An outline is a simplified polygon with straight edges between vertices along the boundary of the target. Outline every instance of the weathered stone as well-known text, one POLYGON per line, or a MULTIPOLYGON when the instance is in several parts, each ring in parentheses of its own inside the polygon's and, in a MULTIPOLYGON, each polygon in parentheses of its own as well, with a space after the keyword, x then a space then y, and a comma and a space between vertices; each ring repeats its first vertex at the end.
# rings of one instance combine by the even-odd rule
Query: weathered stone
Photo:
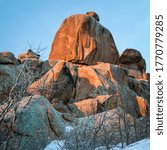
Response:
POLYGON ((44 96, 51 101, 52 99, 57 98, 61 100, 65 101, 71 98, 72 97, 74 97, 75 91, 75 85, 76 77, 74 69, 70 62, 68 63, 64 61, 60 61, 49 71, 40 79, 35 82, 28 88, 28 92, 32 94, 39 94, 44 96))
POLYGON ((96 12, 88 12, 85 14, 94 18, 98 21, 100 21, 100 18, 96 12))
POLYGON ((130 89, 134 91, 137 95, 143 97, 147 102, 149 105, 150 99, 150 85, 148 81, 140 80, 136 80, 132 78, 129 77, 128 80, 128 85, 130 89))
POLYGON ((119 60, 119 55, 113 38, 109 30, 108 30, 96 21, 92 16, 94 16, 97 20, 97 16, 96 14, 91 12, 92 13, 85 14, 81 14, 70 16, 69 18, 65 19, 60 28, 56 34, 56 35, 53 42, 51 51, 49 56, 49 60, 65 60, 80 63, 86 64, 90 65, 97 64, 97 62, 104 62, 113 64, 117 64, 119 60))
POLYGON ((30 49, 25 53, 21 54, 18 55, 18 58, 22 65, 23 64, 25 65, 30 68, 28 69, 35 73, 36 72, 40 78, 41 74, 42 62, 39 58, 41 57, 39 56, 41 55, 37 54, 30 49))
POLYGON ((20 63, 19 62, 15 57, 13 53, 6 51, 2 52, 0 52, 0 65, 19 65, 20 63))
POLYGON ((139 80, 140 79, 144 79, 143 73, 139 70, 135 69, 128 69, 128 76, 139 80))
POLYGON ((77 115, 77 117, 82 117, 87 116, 94 115, 98 113, 103 112, 107 110, 111 110, 116 108, 117 106, 118 99, 116 95, 115 96, 109 95, 100 95, 95 98, 82 100, 78 102, 72 103, 74 104, 69 104, 69 109, 70 107, 71 112, 77 115))
POLYGON ((17 68, 14 66, 4 65, 0 65, 0 104, 4 101, 8 99, 10 91, 15 80, 16 80, 17 68))
POLYGON ((75 103, 69 106, 74 110, 73 113, 77 112, 78 116, 90 115, 93 112, 97 113, 99 108, 96 104, 100 104, 104 105, 103 103, 99 103, 92 100, 86 100, 89 99, 95 99, 99 96, 104 95, 112 95, 118 98, 116 102, 118 106, 125 105, 128 112, 133 114, 135 117, 140 116, 140 111, 136 96, 140 96, 144 98, 149 101, 148 96, 148 91, 144 92, 144 87, 137 82, 141 82, 134 79, 130 81, 127 74, 127 71, 123 68, 109 64, 103 63, 93 66, 75 65, 71 63, 63 61, 58 61, 55 66, 40 79, 35 82, 29 87, 28 92, 32 94, 33 93, 43 95, 51 101, 56 98, 64 102, 58 103, 59 102, 53 103, 55 108, 61 112, 69 112, 68 106, 66 106, 70 99, 74 100, 78 106, 76 107, 75 103), (92 102, 95 107, 95 110, 90 108, 90 109, 84 108, 89 112, 85 114, 78 109, 79 105, 83 106, 83 101, 81 100, 85 100, 88 104, 84 105, 89 107, 92 102), (138 84, 140 87, 138 89, 138 84), (81 113, 78 113, 79 110, 81 113))
MULTIPOLYGON (((10 110, 7 114, 4 122, 0 124, 0 146, 2 150, 4 149, 11 150, 20 150, 25 149, 23 150, 38 149, 44 149, 51 141, 64 136, 65 132, 64 130, 66 125, 70 125, 70 122, 65 121, 62 116, 62 114, 56 111, 46 98, 39 96, 35 96, 31 97, 25 97, 20 101, 16 114, 15 114, 14 110, 10 110), (13 121, 12 121, 14 117, 15 117, 14 123, 13 121)), ((2 108, 2 106, 0 106, 0 108, 2 108)))
POLYGON ((70 111, 67 105, 65 104, 67 103, 65 103, 61 100, 57 98, 54 98, 51 102, 52 106, 58 111, 62 113, 70 113, 70 111))
POLYGON ((38 59, 41 57, 39 56, 41 55, 37 54, 30 49, 27 49, 29 50, 25 53, 21 54, 18 55, 18 59, 21 61, 23 59, 33 58, 38 59))
POLYGON ((144 80, 148 80, 150 83, 150 73, 143 73, 143 78, 144 80))
POLYGON ((121 55, 119 59, 120 64, 133 64, 139 62, 142 58, 142 56, 140 52, 134 49, 126 49, 121 55))
POLYGON ((138 103, 140 115, 143 116, 147 114, 148 109, 148 105, 146 101, 146 99, 145 101, 142 97, 138 96, 136 98, 138 103))
POLYGON ((49 60, 51 61, 45 60, 47 61, 43 61, 41 65, 40 75, 41 73, 42 77, 43 75, 54 67, 58 61, 56 60, 49 60))
POLYGON ((146 123, 147 120, 145 116, 139 119, 134 118, 131 114, 126 113, 124 110, 119 107, 118 108, 91 116, 80 118, 78 120, 78 124, 75 128, 75 130, 68 135, 67 136, 65 143, 69 150, 78 149, 94 149, 97 147, 109 145, 113 145, 117 144, 121 142, 127 142, 127 137, 129 143, 133 142, 136 138, 141 137, 141 136, 146 134, 147 130, 146 123))
POLYGON ((22 59, 21 62, 23 64, 27 66, 28 67, 30 67, 28 68, 32 70, 32 71, 40 73, 41 71, 42 61, 40 59, 32 58, 24 58, 26 59, 22 59))
POLYGON ((100 63, 100 64, 93 66, 83 66, 78 68, 78 77, 76 87, 76 91, 75 100, 77 101, 90 98, 94 98, 99 95, 114 95, 117 93, 116 88, 116 84, 122 84, 127 85, 127 75, 125 70, 124 69, 117 66, 112 65, 104 63, 100 63))
POLYGON ((134 49, 126 49, 121 55, 119 59, 119 64, 120 66, 128 69, 128 76, 134 77, 136 79, 145 79, 144 74, 146 71, 146 63, 140 52, 134 49))

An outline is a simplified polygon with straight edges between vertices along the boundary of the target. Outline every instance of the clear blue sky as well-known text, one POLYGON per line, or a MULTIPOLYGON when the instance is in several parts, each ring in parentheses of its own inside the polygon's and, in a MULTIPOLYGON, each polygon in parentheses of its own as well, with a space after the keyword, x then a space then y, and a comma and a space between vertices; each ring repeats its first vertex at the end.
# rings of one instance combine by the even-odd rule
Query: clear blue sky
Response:
POLYGON ((47 59, 54 36, 62 22, 65 18, 73 14, 81 13, 85 13, 88 11, 93 11, 97 12, 100 17, 100 23, 111 31, 115 41, 118 49, 120 53, 127 48, 134 48, 140 51, 146 60, 147 64, 147 71, 149 72, 150 68, 149 67, 150 60, 149 56, 150 48, 150 44, 149 11, 149 0, 0 0, 0 51, 7 50, 13 52, 16 56, 29 48, 27 41, 31 44, 33 48, 37 48, 40 42, 42 47, 47 47, 42 57, 43 59, 47 59))

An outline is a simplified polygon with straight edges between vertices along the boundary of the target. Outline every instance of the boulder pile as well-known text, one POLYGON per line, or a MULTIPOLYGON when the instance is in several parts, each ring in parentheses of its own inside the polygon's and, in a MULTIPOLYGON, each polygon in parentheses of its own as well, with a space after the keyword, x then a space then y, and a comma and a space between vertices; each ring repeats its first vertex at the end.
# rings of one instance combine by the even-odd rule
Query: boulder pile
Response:
POLYGON ((88 12, 84 14, 73 15, 65 19, 55 36, 49 56, 47 61, 40 60, 40 55, 34 52, 30 48, 26 53, 18 55, 18 59, 10 52, 1 52, 0 57, 0 146, 2 150, 15 150, 22 149, 26 150, 37 149, 44 149, 52 140, 64 140, 66 144, 66 148, 70 150, 77 149, 81 150, 86 149, 93 149, 98 146, 106 146, 106 144, 130 143, 149 135, 149 117, 150 89, 149 74, 146 73, 146 62, 142 55, 138 50, 132 49, 126 49, 120 56, 117 49, 111 32, 99 23, 100 19, 98 15, 94 12, 88 12))

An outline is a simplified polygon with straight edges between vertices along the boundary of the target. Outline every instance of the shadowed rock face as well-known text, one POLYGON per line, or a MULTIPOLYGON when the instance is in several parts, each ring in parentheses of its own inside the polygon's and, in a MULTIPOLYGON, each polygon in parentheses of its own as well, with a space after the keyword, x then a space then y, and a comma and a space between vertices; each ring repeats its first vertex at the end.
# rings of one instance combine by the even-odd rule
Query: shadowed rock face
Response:
POLYGON ((93 12, 87 12, 86 15, 93 17, 94 17, 99 23, 100 19, 97 13, 93 12))
POLYGON ((49 60, 65 60, 80 63, 91 65, 97 64, 97 62, 104 62, 113 64, 117 64, 119 59, 119 55, 113 38, 112 35, 109 30, 104 27, 98 22, 99 18, 97 14, 93 12, 89 12, 86 14, 79 14, 71 16, 65 19, 60 28, 56 34, 56 35, 53 42, 51 51, 49 56, 49 60))
POLYGON ((0 52, 0 64, 7 65, 11 65, 9 64, 14 65, 19 65, 20 63, 19 62, 15 57, 13 53, 6 51, 2 52, 0 52))
POLYGON ((137 79, 146 79, 148 78, 146 74, 145 75, 146 69, 146 64, 145 59, 144 59, 139 51, 134 49, 125 49, 125 50, 121 55, 119 59, 119 62, 120 66, 121 66, 128 69, 128 75, 137 79))

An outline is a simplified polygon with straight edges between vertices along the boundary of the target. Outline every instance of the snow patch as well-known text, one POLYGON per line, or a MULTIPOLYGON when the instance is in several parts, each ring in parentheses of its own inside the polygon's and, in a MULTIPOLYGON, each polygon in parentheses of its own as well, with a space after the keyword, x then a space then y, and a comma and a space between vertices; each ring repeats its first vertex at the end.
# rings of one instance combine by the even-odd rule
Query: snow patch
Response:
MULTIPOLYGON (((150 139, 144 139, 142 140, 137 142, 129 145, 127 147, 121 148, 117 148, 120 147, 120 144, 115 147, 110 146, 110 150, 150 150, 150 139)), ((62 150, 63 147, 65 142, 64 140, 60 141, 58 140, 54 140, 56 141, 53 141, 48 145, 47 146, 44 150, 62 150)), ((106 148, 104 147, 99 147, 94 150, 106 150, 106 148)))
POLYGON ((64 142, 64 140, 60 141, 58 140, 54 140, 56 141, 53 141, 48 145, 47 146, 44 150, 61 150, 63 148, 65 140, 64 142))
POLYGON ((71 126, 66 126, 65 129, 65 133, 70 133, 74 128, 71 126))
MULTIPOLYGON (((110 146, 110 150, 150 150, 150 139, 144 139, 135 143, 133 143, 123 148, 119 148, 120 146, 120 144, 117 145, 117 147, 114 147, 110 146)), ((106 148, 104 147, 99 147, 94 150, 106 150, 106 148)))
POLYGON ((123 149, 124 150, 150 150, 150 139, 146 139, 139 141, 135 143, 131 144, 123 149))

